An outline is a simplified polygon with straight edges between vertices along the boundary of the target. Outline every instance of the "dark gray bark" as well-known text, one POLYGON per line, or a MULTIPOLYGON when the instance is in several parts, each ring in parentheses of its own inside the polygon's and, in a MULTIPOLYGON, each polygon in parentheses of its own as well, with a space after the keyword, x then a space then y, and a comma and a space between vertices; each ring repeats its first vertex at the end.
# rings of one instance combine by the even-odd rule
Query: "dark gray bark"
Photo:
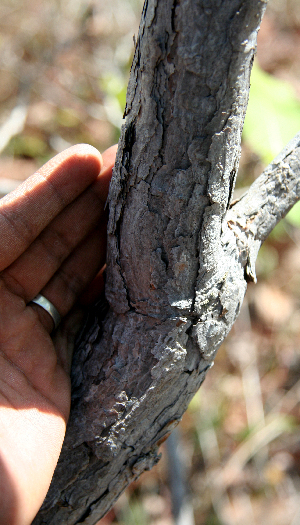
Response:
POLYGON ((217 350, 238 315, 249 280, 255 280, 255 260, 260 244, 278 221, 299 198, 300 139, 296 140, 270 167, 239 202, 229 208, 239 161, 241 133, 248 99, 250 70, 255 51, 257 30, 266 5, 265 0, 146 0, 144 7, 129 83, 126 113, 109 200, 110 208, 107 281, 106 294, 110 308, 101 324, 101 304, 92 311, 77 345, 73 367, 73 400, 70 421, 60 460, 47 499, 33 524, 79 524, 92 525, 103 516, 128 484, 158 461, 158 447, 180 420, 190 400, 203 381, 217 350))

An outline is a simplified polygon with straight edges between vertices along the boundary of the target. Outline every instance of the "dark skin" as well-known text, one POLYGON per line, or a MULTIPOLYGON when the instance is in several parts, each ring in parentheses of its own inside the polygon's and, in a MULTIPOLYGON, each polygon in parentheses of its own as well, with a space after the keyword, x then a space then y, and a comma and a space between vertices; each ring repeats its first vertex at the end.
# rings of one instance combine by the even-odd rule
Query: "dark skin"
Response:
POLYGON ((77 145, 56 156, 13 192, 0 200, 0 434, 0 525, 29 525, 38 511, 48 490, 61 449, 69 415, 71 394, 70 383, 70 372, 74 340, 82 319, 82 303, 92 301, 103 292, 103 283, 98 271, 105 265, 107 214, 105 204, 116 152, 115 145, 102 155, 91 146, 77 145), (49 314, 39 306, 30 302, 40 292, 53 303, 63 318, 60 327, 55 331, 53 321, 49 314))

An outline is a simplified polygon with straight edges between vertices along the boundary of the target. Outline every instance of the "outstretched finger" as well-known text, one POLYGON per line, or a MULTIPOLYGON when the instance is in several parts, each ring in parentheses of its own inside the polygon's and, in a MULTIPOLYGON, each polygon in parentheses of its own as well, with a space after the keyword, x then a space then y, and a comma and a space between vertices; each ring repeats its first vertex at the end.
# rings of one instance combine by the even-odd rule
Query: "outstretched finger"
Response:
POLYGON ((0 200, 0 229, 1 233, 0 246, 0 272, 15 260, 16 260, 43 230, 63 209, 79 195, 97 178, 103 163, 100 153, 93 147, 85 144, 81 144, 69 148, 52 159, 41 168, 15 190, 0 200))

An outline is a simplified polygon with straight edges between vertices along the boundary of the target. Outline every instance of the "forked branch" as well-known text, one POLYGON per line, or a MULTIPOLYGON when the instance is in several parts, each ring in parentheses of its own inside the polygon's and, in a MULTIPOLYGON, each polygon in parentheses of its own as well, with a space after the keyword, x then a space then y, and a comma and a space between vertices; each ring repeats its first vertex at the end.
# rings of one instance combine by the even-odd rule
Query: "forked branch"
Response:
POLYGON ((94 525, 106 512, 129 483, 158 461, 158 447, 180 420, 184 411, 212 364, 216 352, 239 312, 249 279, 255 279, 254 264, 259 245, 278 220, 299 196, 299 141, 293 147, 293 153, 285 153, 250 189, 247 195, 229 209, 239 159, 241 132, 248 99, 250 71, 256 46, 256 33, 266 5, 265 0, 146 0, 144 7, 129 84, 125 122, 120 140, 114 179, 111 187, 108 256, 107 293, 110 309, 102 324, 98 307, 92 311, 76 349, 73 366, 73 404, 67 433, 62 453, 47 499, 34 524, 61 525, 94 525))

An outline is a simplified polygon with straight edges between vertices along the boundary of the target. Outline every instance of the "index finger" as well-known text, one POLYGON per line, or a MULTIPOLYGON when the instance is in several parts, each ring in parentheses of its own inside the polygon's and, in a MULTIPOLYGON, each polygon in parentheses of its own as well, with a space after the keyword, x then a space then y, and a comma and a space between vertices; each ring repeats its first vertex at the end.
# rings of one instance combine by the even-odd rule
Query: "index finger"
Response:
POLYGON ((26 249, 59 212, 63 209, 88 187, 97 177, 103 164, 101 155, 94 147, 84 144, 80 144, 72 147, 57 155, 43 166, 34 174, 12 192, 0 200, 0 272, 23 253, 26 249))

